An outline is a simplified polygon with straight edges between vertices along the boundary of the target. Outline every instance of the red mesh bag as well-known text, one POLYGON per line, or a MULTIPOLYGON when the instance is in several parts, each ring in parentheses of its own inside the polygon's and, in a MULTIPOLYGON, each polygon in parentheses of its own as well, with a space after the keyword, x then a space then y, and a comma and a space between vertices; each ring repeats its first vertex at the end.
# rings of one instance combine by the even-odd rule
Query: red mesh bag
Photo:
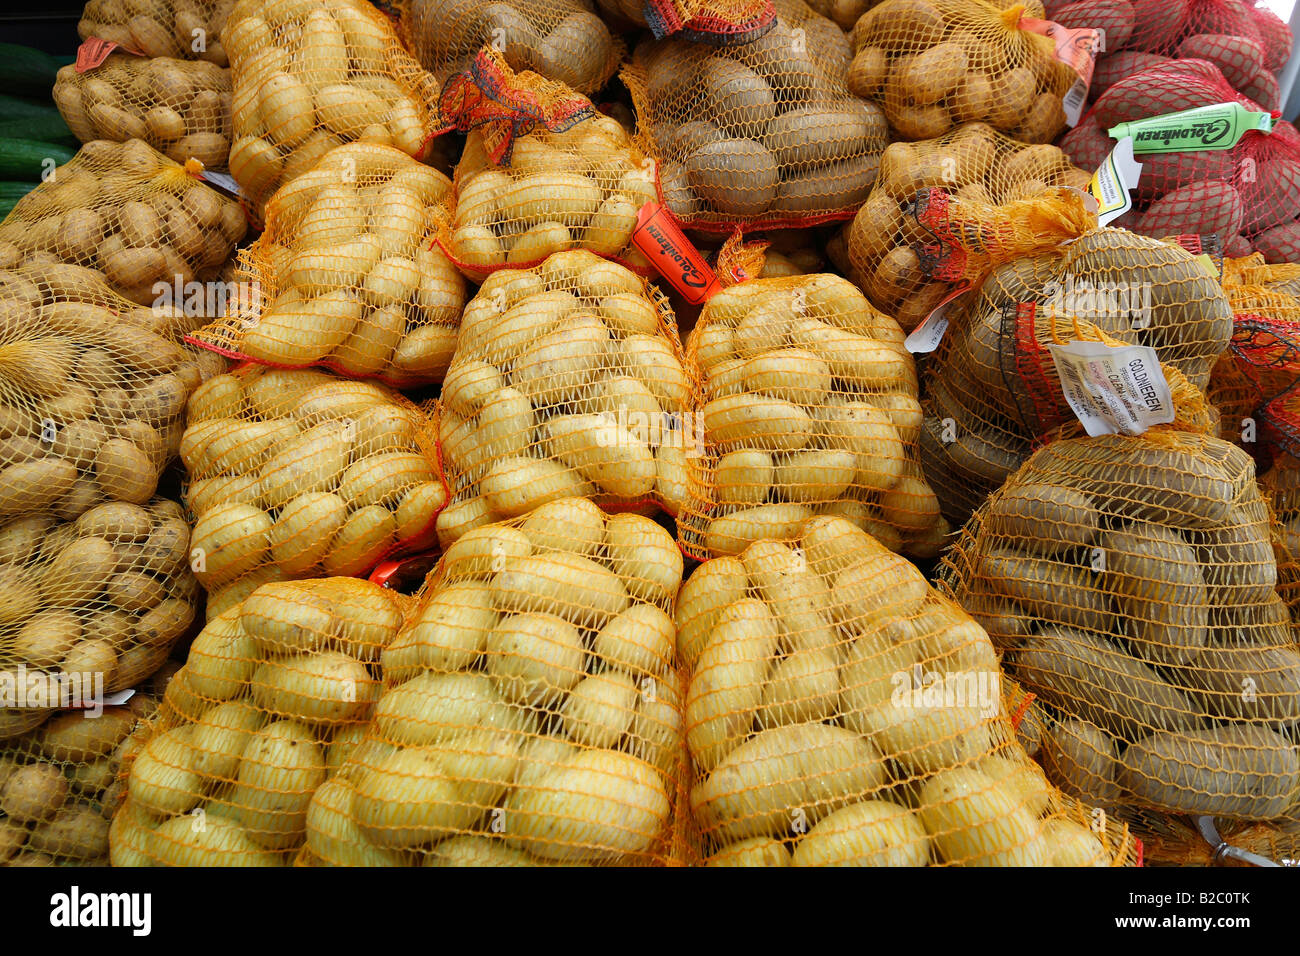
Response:
POLYGON ((440 206, 452 186, 446 176, 392 147, 363 143, 341 145, 325 155, 312 170, 280 189, 266 205, 266 229, 254 244, 240 252, 237 276, 257 292, 224 316, 190 336, 190 341, 226 356, 278 367, 325 366, 350 377, 375 378, 400 388, 439 383, 451 360, 460 315, 467 297, 464 280, 434 242, 440 206))
MULTIPOLYGON (((1240 256, 1253 247, 1272 262, 1294 261, 1286 258, 1300 234, 1300 147, 1291 124, 1279 123, 1271 134, 1248 131, 1232 149, 1147 154, 1138 157, 1143 167, 1135 193, 1136 207, 1114 223, 1149 236, 1218 233, 1229 255, 1240 256)), ((1064 139, 1062 146, 1078 165, 1095 168, 1096 157, 1108 151, 1106 131, 1122 123, 1224 102, 1238 102, 1255 111, 1260 108, 1231 87, 1212 63, 1190 60, 1152 67, 1114 85, 1100 98, 1083 124, 1064 139)))
MULTIPOLYGON (((656 38, 676 35, 684 39, 719 46, 739 45, 756 39, 775 23, 775 10, 772 0, 597 0, 600 10, 612 27, 624 33, 639 27, 650 29, 656 38)), ((821 0, 814 6, 820 14, 836 20, 846 31, 871 0, 821 0)))
POLYGON ((661 865, 683 859, 674 806, 685 783, 680 681, 675 664, 675 603, 684 561, 669 532, 642 515, 604 513, 589 499, 572 498, 523 518, 470 530, 447 549, 417 597, 405 627, 379 658, 384 681, 368 730, 328 789, 319 789, 308 810, 306 861, 333 865, 516 866, 571 865, 661 865))
POLYGON ((48 268, 55 263, 66 263, 99 271, 114 291, 136 303, 148 305, 182 298, 191 283, 215 279, 248 226, 240 206, 200 180, 198 164, 181 166, 141 141, 94 140, 84 145, 69 163, 55 169, 50 177, 22 198, 0 225, 0 264, 7 268, 24 265, 48 268))
POLYGON ((495 271, 466 308, 452 364, 442 387, 440 437, 452 498, 438 520, 438 538, 445 547, 472 527, 525 514, 563 497, 591 497, 604 508, 679 511, 684 494, 686 458, 695 453, 700 439, 691 416, 700 389, 692 367, 683 354, 673 313, 663 293, 627 269, 581 249, 554 254, 535 269, 495 271))
POLYGON ((78 33, 82 40, 97 38, 137 52, 151 58, 166 57, 206 60, 220 67, 228 66, 227 53, 219 37, 236 0, 88 0, 78 24, 78 33))
POLYGON ((1001 702, 999 665, 989 634, 955 603, 932 589, 918 570, 847 520, 820 516, 803 523, 787 541, 759 540, 738 554, 704 562, 683 586, 676 607, 677 654, 688 675, 684 717, 692 769, 690 811, 710 866, 1108 866, 1132 861, 1134 847, 1125 826, 1094 814, 1050 785, 1020 744, 1001 702))
POLYGON ((1207 814, 1222 822, 1290 820, 1300 775, 1300 756, 1285 735, 1300 715, 1300 655, 1286 606, 1277 592, 1269 513, 1255 481, 1254 464, 1244 451, 1215 437, 1186 433, 1174 427, 1134 436, 1113 435, 1056 441, 1037 451, 972 518, 942 562, 940 585, 986 626, 1011 676, 1044 704, 1050 717, 1041 756, 1050 778, 1095 806, 1131 813, 1137 835, 1144 836, 1152 817, 1207 814))
POLYGON ((864 289, 873 304, 893 316, 908 333, 959 287, 977 285, 993 266, 1044 251, 1095 227, 1096 220, 1082 195, 1053 187, 1085 188, 1091 175, 1071 165, 1059 148, 1049 145, 1028 145, 1016 142, 981 123, 971 123, 934 141, 890 144, 882 159, 880 176, 870 196, 846 231, 851 278, 864 289), (960 244, 968 234, 978 234, 982 241, 967 253, 960 244))
POLYGON ((293 864, 305 841, 313 802, 362 739, 380 690, 380 659, 401 628, 408 599, 368 582, 345 577, 267 584, 210 620, 191 646, 184 666, 170 679, 160 712, 129 760, 125 803, 115 816, 109 836, 113 866, 272 866, 293 864))
POLYGON ((391 21, 368 3, 357 0, 239 0, 222 31, 223 42, 231 54, 233 139, 229 167, 254 213, 259 216, 266 200, 283 184, 312 168, 327 151, 346 142, 360 141, 393 146, 418 159, 429 158, 434 136, 443 126, 436 114, 438 84, 404 49, 391 21))
POLYGON ((1099 229, 1050 254, 1009 263, 994 270, 968 305, 951 313, 951 322, 926 381, 925 418, 919 441, 924 472, 950 522, 960 523, 1027 458, 1035 445, 1057 427, 1074 420, 1048 347, 1075 341, 1122 342, 1154 348, 1172 388, 1180 381, 1188 397, 1176 410, 1203 432, 1211 428, 1210 414, 1198 392, 1208 384, 1211 368, 1231 337, 1231 310, 1219 283, 1191 253, 1180 247, 1115 229, 1099 229))
POLYGON ((1033 15, 1022 5, 1004 7, 979 0, 884 0, 865 13, 851 31, 855 57, 849 69, 849 90, 882 104, 895 139, 934 139, 967 122, 986 122, 1021 142, 1050 143, 1067 123, 1062 100, 1080 76, 1056 56, 1055 41, 1023 21, 1033 15))
POLYGON ((208 617, 241 600, 262 583, 307 577, 364 575, 389 554, 422 550, 433 542, 434 522, 447 497, 436 442, 437 421, 397 393, 375 383, 343 380, 319 370, 278 370, 246 364, 208 381, 191 396, 180 454, 189 474, 183 496, 195 519, 191 541, 195 574, 210 593, 208 617))
POLYGON ((656 159, 657 188, 663 203, 687 226, 704 232, 731 233, 735 227, 790 228, 849 218, 866 197, 876 177, 881 152, 887 143, 887 127, 882 109, 853 95, 844 83, 850 52, 847 39, 838 27, 797 0, 779 0, 776 25, 752 44, 714 49, 676 39, 641 43, 622 73, 636 106, 642 150, 656 159))
POLYGON ((569 88, 530 72, 515 74, 499 53, 486 48, 473 59, 468 70, 447 81, 441 104, 442 115, 467 134, 465 149, 455 169, 455 198, 449 198, 438 241, 464 274, 480 282, 495 269, 535 267, 552 253, 583 248, 647 270, 645 259, 630 243, 640 208, 656 199, 654 162, 644 156, 627 129, 612 117, 597 113, 590 100, 569 88))
POLYGON ((59 69, 52 97, 67 125, 83 143, 98 139, 124 141, 138 138, 179 163, 195 157, 208 169, 224 169, 227 165, 231 133, 231 72, 202 60, 193 61, 163 57, 145 59, 133 55, 114 53, 99 68, 79 73, 72 64, 59 69))
POLYGON ((401 28, 408 47, 440 83, 465 70, 483 46, 493 47, 514 71, 530 71, 589 95, 603 88, 625 53, 622 43, 584 0, 504 0, 492 4, 483 0, 407 0, 402 6, 401 28))

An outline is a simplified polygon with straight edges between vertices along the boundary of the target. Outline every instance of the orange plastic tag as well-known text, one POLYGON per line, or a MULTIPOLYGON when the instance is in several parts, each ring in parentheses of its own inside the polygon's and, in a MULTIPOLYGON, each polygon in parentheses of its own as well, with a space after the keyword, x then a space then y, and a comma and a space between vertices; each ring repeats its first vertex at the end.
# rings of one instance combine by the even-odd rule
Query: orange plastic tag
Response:
POLYGON ((721 284, 701 254, 684 235, 671 214, 657 202, 648 202, 640 210, 632 236, 632 242, 658 272, 690 303, 696 305, 703 304, 721 289, 721 284))
POLYGON ((1023 17, 1019 20, 1019 28, 1051 38, 1055 45, 1055 57, 1073 69, 1079 78, 1063 98, 1063 107, 1070 126, 1077 125, 1082 115, 1095 66, 1095 58, 1104 43, 1101 31, 1094 28, 1068 28, 1052 21, 1023 17))
POLYGON ((116 50, 138 56, 144 56, 143 53, 110 41, 103 40, 96 37, 87 38, 78 48, 75 56, 74 67, 76 73, 81 74, 94 69, 102 65, 110 54, 116 50))

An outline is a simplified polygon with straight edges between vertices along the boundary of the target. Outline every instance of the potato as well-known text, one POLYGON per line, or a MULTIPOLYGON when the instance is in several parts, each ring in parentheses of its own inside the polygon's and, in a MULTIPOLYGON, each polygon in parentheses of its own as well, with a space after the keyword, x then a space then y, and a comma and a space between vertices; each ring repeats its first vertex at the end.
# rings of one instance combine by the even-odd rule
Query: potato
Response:
POLYGON ((554 702, 582 680, 583 646, 578 631, 568 622, 551 614, 539 613, 519 613, 503 618, 485 638, 488 671, 494 678, 501 693, 509 700, 541 703, 554 702))
POLYGON ((716 212, 726 216, 754 218, 766 211, 776 198, 779 175, 776 160, 767 148, 753 139, 740 138, 716 141, 703 146, 685 159, 685 174, 691 189, 716 212))
POLYGON ((196 754, 191 745, 192 726, 180 726, 160 734, 149 741, 131 764, 128 788, 130 800, 145 809, 158 814, 183 814, 199 804, 202 795, 203 781, 193 769, 196 754))
POLYGON ((271 543, 272 519, 263 510, 247 504, 230 503, 218 505, 200 515, 194 527, 191 542, 195 575, 204 584, 210 586, 228 582, 259 565, 263 561, 271 543))
POLYGON ((614 573, 594 561, 569 552, 524 557, 509 561, 491 580, 495 603, 500 610, 521 613, 534 612, 553 615, 587 627, 598 627, 626 609, 631 602, 626 586, 614 573))
POLYGON ((244 749, 234 787, 228 798, 232 812, 256 843, 272 849, 285 849, 298 844, 305 836, 307 807, 315 790, 325 779, 324 756, 309 727, 292 720, 280 720, 269 724, 252 735, 244 749))
POLYGON ((1176 531, 1145 522, 1135 522, 1122 531, 1108 532, 1099 542, 1107 559, 1105 581, 1116 596, 1119 610, 1135 624, 1129 643, 1132 650, 1153 663, 1174 664, 1188 662, 1208 640, 1208 608, 1205 582, 1195 552, 1176 531))
POLYGON ((1172 813, 1203 814, 1261 820, 1277 817, 1293 800, 1300 781, 1300 759, 1292 742, 1274 732, 1258 725, 1240 724, 1209 729, 1154 733, 1132 744, 1125 752, 1118 779, 1141 803, 1172 813))
POLYGON ((506 799, 504 812, 511 825, 508 829, 509 844, 547 859, 575 862, 593 862, 642 854, 657 840, 668 823, 670 806, 663 782, 650 765, 631 756, 609 750, 595 749, 580 752, 532 784, 517 786, 506 799))
POLYGON ((706 534, 706 546, 711 554, 718 556, 738 554, 754 541, 766 538, 789 538, 794 536, 801 525, 812 514, 806 505, 794 503, 763 505, 745 509, 714 519, 709 523, 706 534))
POLYGON ((253 700, 261 707, 275 713, 289 715, 308 723, 339 723, 362 719, 378 696, 378 688, 362 664, 347 655, 332 650, 265 662, 256 668, 252 677, 253 700))
POLYGON ((163 822, 147 836, 145 856, 153 860, 169 866, 240 867, 266 867, 280 865, 279 858, 256 843, 248 832, 236 822, 216 813, 206 813, 203 828, 195 828, 193 817, 177 816, 163 822))
POLYGON ((757 837, 730 844, 709 857, 705 865, 711 867, 749 867, 788 866, 792 865, 791 853, 784 844, 770 837, 757 837))
POLYGON ((306 847, 314 856, 331 865, 374 866, 400 866, 405 864, 405 858, 399 853, 371 845, 356 824, 352 810, 354 790, 346 780, 335 777, 320 785, 313 795, 306 814, 306 847))
POLYGON ((868 800, 845 807, 824 818, 797 842, 791 865, 798 866, 924 866, 929 864, 930 840, 919 819, 905 807, 883 800, 868 800))
POLYGON ((1059 720, 1044 736, 1042 744, 1042 762, 1050 780, 1064 792, 1092 806, 1108 807, 1115 804, 1121 795, 1116 777, 1119 760, 1118 742, 1092 724, 1075 718, 1059 720))
POLYGON ((972 768, 942 770, 927 781, 920 791, 918 815, 933 842, 937 854, 946 862, 956 865, 1016 866, 1042 866, 1048 862, 1049 850, 1040 825, 1027 810, 1020 806, 988 776, 972 768))
POLYGON ((57 767, 51 764, 38 762, 21 766, 11 772, 0 791, 0 809, 12 820, 18 823, 35 823, 51 819, 63 807, 68 795, 68 783, 57 767))
POLYGON ((1069 820, 1054 819, 1047 821, 1044 830, 1044 837, 1048 845, 1049 865, 1076 867, 1084 866, 1101 867, 1110 865, 1106 849, 1099 838, 1088 828, 1069 820))

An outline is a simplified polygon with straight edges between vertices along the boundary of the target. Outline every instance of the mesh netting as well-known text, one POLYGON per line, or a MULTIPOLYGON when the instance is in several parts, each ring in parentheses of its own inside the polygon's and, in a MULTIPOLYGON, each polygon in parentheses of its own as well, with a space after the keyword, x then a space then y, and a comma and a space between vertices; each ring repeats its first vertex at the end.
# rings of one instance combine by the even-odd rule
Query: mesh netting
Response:
POLYGON ((228 66, 228 58, 220 34, 235 4, 234 0, 88 0, 78 24, 78 33, 82 40, 98 38, 138 52, 148 57, 171 57, 208 61, 220 67, 228 66))
POLYGON ((402 19, 402 33, 415 56, 441 83, 467 68, 473 57, 485 46, 495 49, 514 71, 529 70, 588 95, 602 89, 624 54, 623 44, 591 9, 592 3, 581 0, 504 0, 490 4, 479 0, 407 0, 402 19))
POLYGON ((959 286, 977 284, 992 266, 1045 251, 1096 226, 1096 216, 1087 211, 1082 195, 1062 192, 1053 187, 1086 188, 1091 174, 1073 166, 1057 146, 1020 144, 982 123, 971 123, 934 141, 891 144, 883 155, 878 182, 846 232, 851 276, 864 290, 874 305, 896 318, 909 333, 959 286), (953 243, 960 239, 973 246, 967 253, 953 243), (965 239, 971 234, 981 236, 975 244, 965 239))
POLYGON ((703 451, 686 458, 687 498, 677 520, 682 550, 698 559, 738 553, 757 539, 791 536, 804 520, 815 514, 839 515, 868 530, 892 548, 933 557, 947 532, 935 495, 921 474, 915 444, 921 420, 915 368, 896 321, 872 308, 861 293, 844 279, 825 274, 807 277, 759 279, 736 285, 710 299, 688 341, 688 360, 699 369, 704 393, 697 412, 703 451))
POLYGON ((1300 717, 1300 657, 1287 608, 1275 590, 1277 571, 1271 546, 1268 509, 1258 491, 1253 462, 1243 450, 1211 436, 1155 430, 1136 437, 1111 435, 1055 442, 1041 449, 975 514, 944 559, 939 581, 989 631, 1010 674, 1047 706, 1052 719, 1043 739, 1043 764, 1063 788, 1100 807, 1126 806, 1173 814, 1210 815, 1223 820, 1268 820, 1286 815, 1300 789, 1300 756, 1284 734, 1300 717))
POLYGON ((120 807, 124 789, 117 776, 122 763, 139 745, 135 735, 156 712, 161 690, 172 671, 168 667, 147 683, 147 689, 132 695, 126 706, 105 707, 101 712, 74 710, 56 713, 36 729, 0 744, 0 866, 108 866, 110 820, 120 807))
POLYGON ((1074 70, 1056 57, 1054 40, 1022 23, 1022 16, 1034 16, 1022 4, 1009 7, 975 0, 886 0, 870 8, 852 28, 854 58, 848 70, 849 90, 881 104, 895 139, 926 140, 937 138, 968 122, 985 122, 1024 143, 1050 143, 1067 124, 1062 100, 1079 78, 1074 70))
POLYGON ((736 47, 712 48, 679 40, 649 41, 640 45, 622 74, 635 102, 643 151, 657 158, 658 189, 665 205, 683 222, 703 231, 730 232, 735 225, 790 227, 849 218, 870 192, 887 139, 887 125, 880 107, 856 98, 845 85, 845 71, 850 53, 847 39, 838 26, 796 0, 779 0, 775 26, 756 41, 736 47))
POLYGON ((640 208, 656 199, 655 162, 643 156, 626 129, 615 118, 597 113, 587 98, 531 72, 515 74, 500 54, 488 49, 476 56, 467 71, 447 81, 441 105, 442 116, 468 134, 464 152, 455 169, 455 198, 449 202, 439 241, 463 272, 477 281, 501 267, 523 268, 536 265, 555 252, 581 248, 644 267, 644 258, 629 244, 640 208))
POLYGON ((196 520, 192 540, 194 573, 210 592, 208 618, 244 598, 261 583, 295 578, 363 575, 389 553, 417 550, 433 542, 435 518, 446 500, 436 444, 436 422, 398 394, 373 383, 340 380, 316 370, 270 370, 256 366, 242 366, 208 381, 192 396, 180 454, 189 474, 184 498, 196 520))
POLYGON ((213 280, 248 227, 241 207, 141 140, 95 140, 85 144, 70 162, 52 171, 51 176, 21 199, 0 225, 0 260, 8 267, 24 264, 43 269, 60 262, 98 270, 114 290, 137 304, 153 304, 165 300, 179 308, 192 282, 213 280))
MULTIPOLYGON (((1134 194, 1135 208, 1113 223, 1147 235, 1218 234, 1230 255, 1246 255, 1252 247, 1273 262, 1297 261, 1293 254, 1300 235, 1300 149, 1290 124, 1280 123, 1273 133, 1249 132, 1230 150, 1158 153, 1138 156, 1143 168, 1134 194)), ((1121 123, 1223 102, 1239 102, 1256 111, 1260 106, 1237 93, 1214 65, 1204 61, 1178 61, 1147 68, 1111 86, 1078 129, 1071 132, 1061 144, 1073 161, 1087 169, 1095 168, 1114 145, 1105 132, 1121 123)))
POLYGON ((494 272, 466 308, 453 362, 443 386, 440 435, 452 500, 438 520, 438 535, 444 547, 469 529, 496 520, 523 515, 548 502, 567 497, 592 497, 603 506, 662 508, 676 514, 683 498, 687 456, 695 454, 700 438, 689 414, 700 388, 683 356, 673 312, 662 294, 626 268, 582 250, 557 253, 536 269, 494 272))
POLYGON ((682 579, 683 559, 668 531, 641 515, 604 513, 588 498, 553 502, 528 517, 469 531, 447 549, 422 590, 406 627, 381 656, 384 682, 369 729, 328 791, 319 790, 308 813, 307 847, 317 863, 427 866, 588 864, 655 865, 680 857, 671 812, 685 777, 680 681, 674 665, 674 601, 682 579))
POLYGON ((357 142, 334 148, 310 171, 279 190, 265 207, 266 228, 255 244, 240 253, 240 278, 256 284, 258 294, 242 307, 192 336, 192 341, 232 357, 280 367, 326 366, 350 377, 374 377, 402 388, 440 382, 450 362, 466 291, 464 280, 433 242, 435 211, 450 189, 448 178, 392 147, 357 142))
POLYGON ((83 143, 98 139, 124 141, 138 138, 179 163, 195 157, 208 169, 225 169, 230 148, 231 72, 202 60, 189 61, 163 57, 148 59, 115 52, 98 68, 79 74, 72 64, 59 69, 52 97, 69 128, 83 143))
POLYGON ((118 501, 142 505, 155 494, 162 470, 177 454, 184 425, 184 405, 193 388, 224 369, 224 360, 178 345, 189 321, 170 309, 137 307, 111 292, 96 273, 65 264, 0 271, 0 521, 41 515, 62 520, 74 520, 99 502, 118 501))
POLYGON ((1215 360, 1226 347, 1232 332, 1232 313, 1216 275, 1184 248, 1117 229, 1101 229, 1088 233, 1057 253, 1013 262, 995 269, 966 308, 956 311, 928 378, 920 450, 926 477, 939 494, 944 515, 959 524, 1027 458, 1034 444, 1054 428, 1073 419, 1048 347, 1081 340, 1152 346, 1172 387, 1178 378, 1190 392, 1184 410, 1202 431, 1211 427, 1202 400, 1190 393, 1206 387, 1215 360))
POLYGON ((436 115, 437 84, 403 48, 390 21, 369 3, 349 0, 239 0, 221 36, 232 57, 234 139, 228 166, 256 213, 280 186, 314 167, 323 155, 344 142, 359 141, 393 146, 414 157, 424 159, 441 124, 436 115))
MULTIPOLYGON (((626 32, 638 27, 649 28, 659 38, 675 34, 689 40, 721 46, 744 44, 761 36, 775 22, 775 10, 772 0, 597 0, 597 4, 606 21, 617 31, 626 32)), ((817 0, 813 5, 822 15, 837 19, 843 29, 848 29, 870 0, 817 0)))
POLYGON ((2 738, 58 708, 91 702, 106 694, 134 687, 158 670, 194 618, 200 593, 189 567, 189 530, 178 503, 156 498, 144 505, 115 502, 96 505, 75 521, 60 522, 47 515, 12 518, 0 526, 0 552, 3 556, 3 612, 0 628, 0 706, 10 708, 2 738), (14 709, 30 714, 30 721, 22 719, 14 709))
POLYGON ((302 846, 314 816, 313 797, 331 792, 329 780, 358 746, 380 694, 379 661, 402 627, 406 599, 371 583, 350 578, 328 578, 310 581, 268 583, 209 621, 191 647, 185 665, 170 681, 159 716, 129 766, 126 802, 114 820, 110 839, 114 866, 270 866, 291 864, 302 846))
POLYGON ((705 562, 683 586, 676 609, 678 655, 689 676, 685 698, 686 740, 695 773, 689 803, 710 865, 879 866, 969 865, 1000 866, 1103 866, 1131 861, 1133 846, 1124 826, 1093 816, 1050 785, 1020 745, 1002 708, 998 660, 988 634, 956 604, 932 590, 918 570, 846 519, 826 516, 808 520, 787 543, 760 540, 739 554, 705 562))

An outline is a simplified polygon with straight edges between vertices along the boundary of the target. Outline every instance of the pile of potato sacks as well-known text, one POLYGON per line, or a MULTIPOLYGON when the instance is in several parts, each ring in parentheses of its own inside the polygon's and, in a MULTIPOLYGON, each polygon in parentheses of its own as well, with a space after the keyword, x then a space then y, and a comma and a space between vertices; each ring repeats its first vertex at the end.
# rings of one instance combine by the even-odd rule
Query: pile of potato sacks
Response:
MULTIPOLYGON (((629 3, 413 2, 392 16, 361 0, 92 0, 80 33, 122 45, 100 67, 62 72, 53 95, 83 149, 0 222, 0 691, 24 679, 37 697, 0 709, 0 863, 206 866, 1133 865, 1150 822, 1197 814, 1283 833, 1300 787, 1300 652, 1292 633, 1292 511, 1274 520, 1244 450, 1215 437, 1221 423, 1202 395, 1242 313, 1207 250, 1298 261, 1300 140, 1286 124, 1233 150, 1155 160, 1127 223, 1101 229, 1082 191, 1109 149, 1108 127, 1166 101, 1172 110, 1241 92, 1266 104, 1282 34, 1252 9, 1212 24, 1178 12, 1156 38, 1135 1, 1093 0, 1052 8, 1066 27, 1106 29, 1111 42, 1092 112, 1068 131, 1066 103, 1077 78, 1045 34, 1043 7, 959 0, 701 1, 673 5, 681 23, 629 3), (1179 415, 1143 434, 1079 437, 1050 350, 1073 340, 1152 347, 1173 387, 1179 415), (695 259, 678 259, 684 286, 662 284, 635 234, 648 203, 658 203, 714 261, 720 286, 692 306, 695 259), (92 720, 57 695, 62 679, 97 674, 105 693, 138 691, 92 720), (410 596, 383 584, 411 557, 432 568, 410 596), (182 291, 218 284, 222 301, 187 305, 182 291), (238 193, 214 190, 204 170, 225 167, 238 193), (913 357, 918 328, 934 356, 913 357)), ((1274 469, 1272 502, 1289 502, 1293 473, 1274 469)))

